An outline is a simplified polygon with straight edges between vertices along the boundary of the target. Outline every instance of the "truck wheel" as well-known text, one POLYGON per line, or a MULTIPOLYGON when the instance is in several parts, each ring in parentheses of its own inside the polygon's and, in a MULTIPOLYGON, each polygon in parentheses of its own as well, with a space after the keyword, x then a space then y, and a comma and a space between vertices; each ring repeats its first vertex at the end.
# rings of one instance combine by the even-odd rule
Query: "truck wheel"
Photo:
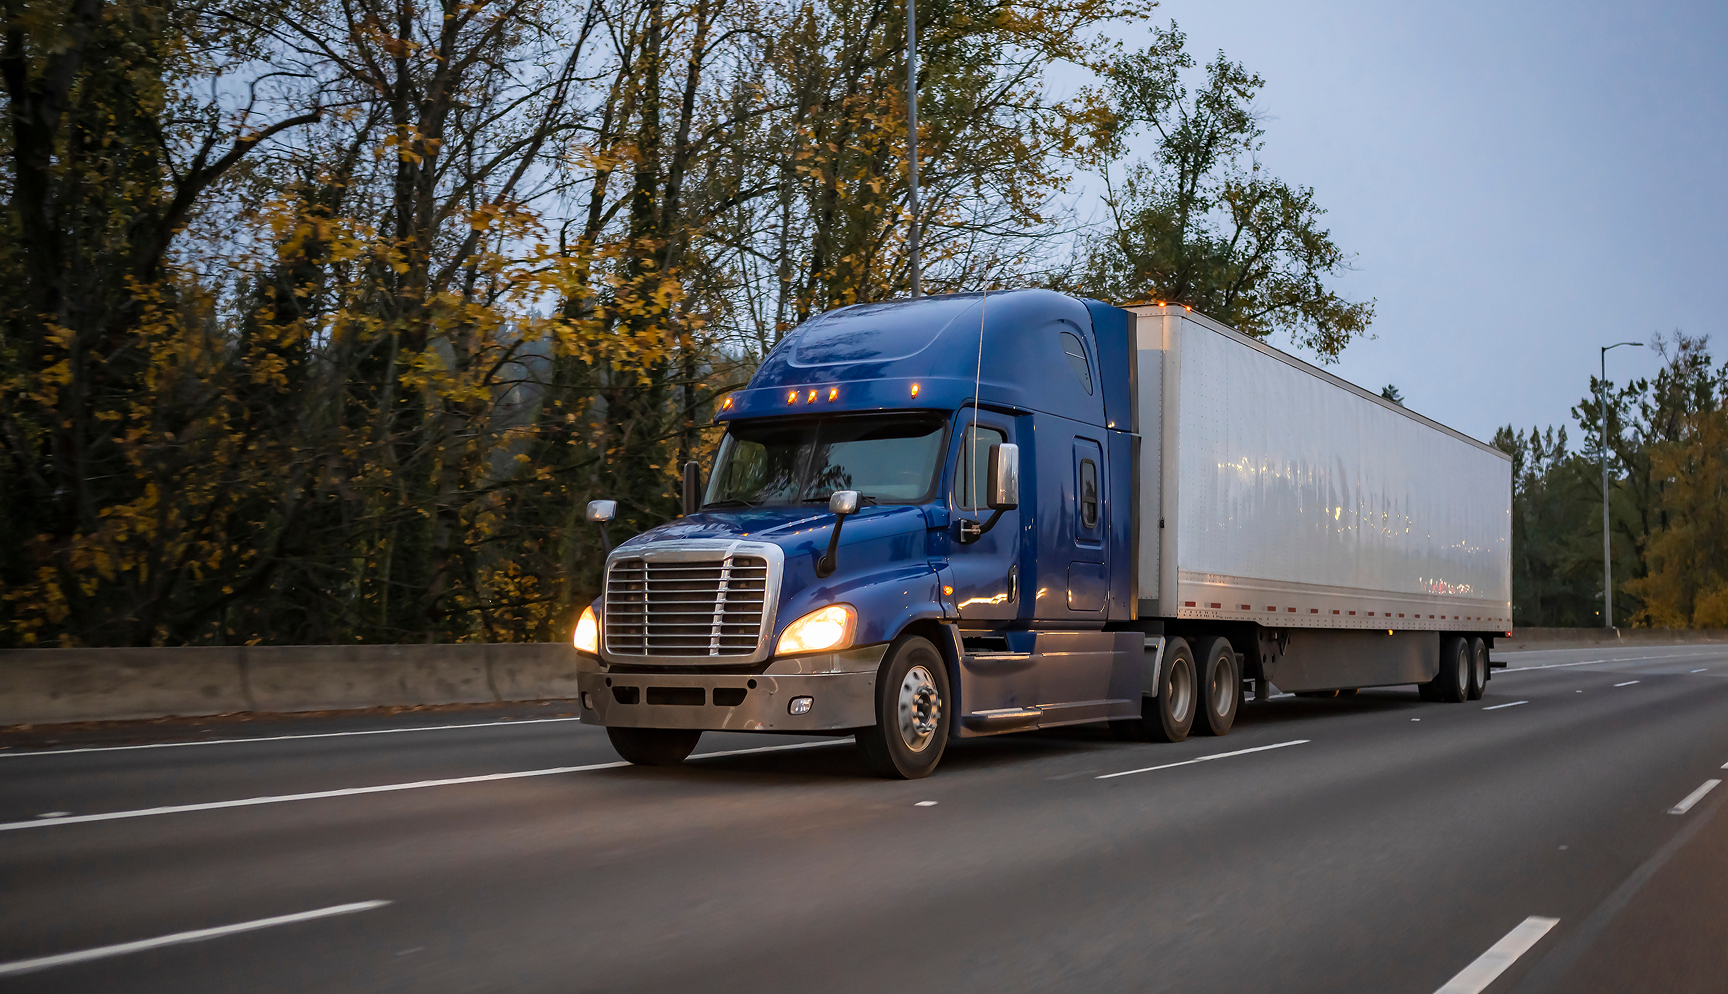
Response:
POLYGON ((670 766, 679 764, 687 758, 696 746, 701 734, 699 730, 618 727, 607 727, 607 734, 616 752, 629 763, 647 766, 670 766))
POLYGON ((1220 736, 1228 734, 1236 716, 1241 695, 1241 680, 1236 656, 1228 640, 1220 637, 1199 642, 1196 658, 1199 662, 1199 716, 1194 728, 1199 733, 1220 736))
POLYGON ((1174 743, 1184 741, 1193 725, 1196 708, 1196 680, 1192 653, 1184 639, 1172 637, 1166 645, 1156 694, 1142 694, 1141 718, 1116 720, 1109 723, 1117 738, 1124 740, 1174 743))
POLYGON ((1470 662, 1470 678, 1468 700, 1480 700, 1484 694, 1489 672, 1489 654, 1485 641, 1480 636, 1467 639, 1470 662))
POLYGON ((932 642, 916 635, 900 639, 887 654, 877 681, 876 707, 877 725, 854 734, 865 763, 872 773, 890 779, 918 779, 931 775, 944 752, 948 736, 950 695, 947 671, 941 655, 932 642))
POLYGON ((1422 696, 1424 700, 1453 703, 1462 702, 1469 699, 1471 662, 1469 650, 1469 640, 1458 636, 1445 636, 1441 643, 1439 672, 1430 683, 1422 686, 1422 696))

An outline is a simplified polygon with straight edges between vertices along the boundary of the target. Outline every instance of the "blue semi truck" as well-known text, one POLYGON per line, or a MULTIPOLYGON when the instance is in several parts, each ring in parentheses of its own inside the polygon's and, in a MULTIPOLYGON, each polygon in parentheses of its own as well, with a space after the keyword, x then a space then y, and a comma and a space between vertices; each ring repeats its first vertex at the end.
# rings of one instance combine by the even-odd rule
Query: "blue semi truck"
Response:
MULTIPOLYGON (((847 307, 818 316, 785 335, 744 389, 722 398, 716 419, 726 429, 704 487, 696 464, 685 467, 685 514, 609 550, 602 593, 575 627, 582 720, 605 726, 619 755, 640 765, 681 763, 704 730, 853 735, 869 769, 888 778, 929 776, 950 739, 1100 721, 1127 738, 1179 741, 1191 733, 1226 735, 1248 691, 1334 695, 1410 683, 1435 702, 1479 698, 1489 677, 1489 646, 1510 627, 1510 467, 1503 453, 1177 305, 1121 307, 1042 290, 929 297, 847 307)), ((604 529, 616 505, 595 500, 587 515, 604 529)))

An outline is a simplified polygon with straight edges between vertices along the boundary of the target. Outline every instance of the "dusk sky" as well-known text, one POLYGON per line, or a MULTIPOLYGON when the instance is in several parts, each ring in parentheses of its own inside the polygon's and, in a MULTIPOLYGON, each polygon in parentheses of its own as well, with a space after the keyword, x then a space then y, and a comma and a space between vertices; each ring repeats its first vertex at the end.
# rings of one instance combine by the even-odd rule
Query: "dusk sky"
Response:
MULTIPOLYGON (((1728 357, 1728 325, 1721 306, 1728 252, 1728 3, 1637 4, 1463 1, 1430 6, 1361 2, 1165 0, 1155 16, 1178 22, 1202 65, 1220 49, 1268 80, 1259 103, 1267 129, 1263 161, 1277 177, 1314 187, 1338 245, 1357 255, 1356 269, 1334 285, 1353 299, 1377 298, 1376 340, 1353 343, 1333 371, 1367 387, 1397 384, 1409 407, 1485 440, 1501 425, 1570 424, 1568 409, 1587 391, 1601 345, 1675 331, 1711 335, 1718 361, 1728 357)), ((1653 349, 1621 349, 1609 354, 1610 380, 1653 374, 1660 362, 1653 349)), ((1143 46, 1146 37, 1129 33, 1123 42, 1143 46)))

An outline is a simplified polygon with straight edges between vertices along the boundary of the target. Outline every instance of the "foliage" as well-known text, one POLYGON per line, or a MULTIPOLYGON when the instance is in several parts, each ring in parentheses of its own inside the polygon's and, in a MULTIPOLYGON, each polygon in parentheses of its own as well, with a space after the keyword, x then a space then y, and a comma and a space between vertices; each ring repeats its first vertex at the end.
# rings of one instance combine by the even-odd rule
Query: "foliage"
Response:
POLYGON ((1120 156, 1128 137, 1145 128, 1157 137, 1154 159, 1131 164, 1121 176, 1104 166, 1110 224, 1086 239, 1071 282, 1081 291, 1110 300, 1157 300, 1183 303, 1258 338, 1282 332, 1326 362, 1335 361, 1352 339, 1365 335, 1373 316, 1374 302, 1351 302, 1326 287, 1326 280, 1349 269, 1349 259, 1320 224, 1323 213, 1312 190, 1267 175, 1258 159, 1264 132, 1252 105, 1265 80, 1220 53, 1204 67, 1204 82, 1191 92, 1184 80, 1197 63, 1186 50, 1184 35, 1173 22, 1168 29, 1154 29, 1149 46, 1099 67, 1107 82, 1113 113, 1104 152, 1120 156))

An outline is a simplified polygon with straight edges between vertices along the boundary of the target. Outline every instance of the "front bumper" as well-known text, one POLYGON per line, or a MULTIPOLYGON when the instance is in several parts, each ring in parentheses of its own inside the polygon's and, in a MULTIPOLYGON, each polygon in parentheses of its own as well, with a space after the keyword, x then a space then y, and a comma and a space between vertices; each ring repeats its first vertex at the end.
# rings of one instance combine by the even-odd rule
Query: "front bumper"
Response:
POLYGON ((744 731, 819 732, 874 726, 876 678, 887 644, 772 661, 762 674, 620 672, 591 657, 579 657, 578 684, 581 695, 580 720, 605 726, 744 731), (808 713, 791 714, 790 704, 799 697, 811 698, 808 713))

